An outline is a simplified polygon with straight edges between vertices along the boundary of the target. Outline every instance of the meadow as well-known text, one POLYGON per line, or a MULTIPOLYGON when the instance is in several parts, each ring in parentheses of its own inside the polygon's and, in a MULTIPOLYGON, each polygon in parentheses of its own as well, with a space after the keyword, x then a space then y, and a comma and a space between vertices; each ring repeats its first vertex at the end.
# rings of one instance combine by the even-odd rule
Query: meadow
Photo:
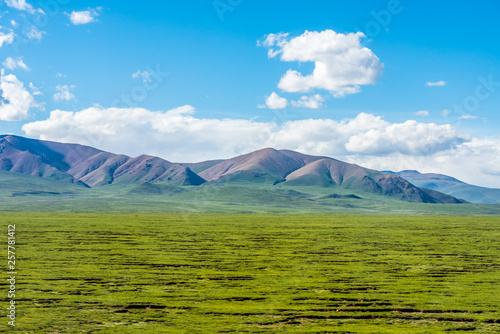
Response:
MULTIPOLYGON (((500 216, 354 215, 217 214, 73 213, 1 212, 2 247, 7 248, 7 225, 16 224, 17 285, 16 302, 18 315, 15 329, 9 328, 5 316, 0 323, 0 332, 39 333, 361 333, 499 333, 500 327, 500 216)), ((7 282, 2 279, 2 310, 7 307, 7 282)))

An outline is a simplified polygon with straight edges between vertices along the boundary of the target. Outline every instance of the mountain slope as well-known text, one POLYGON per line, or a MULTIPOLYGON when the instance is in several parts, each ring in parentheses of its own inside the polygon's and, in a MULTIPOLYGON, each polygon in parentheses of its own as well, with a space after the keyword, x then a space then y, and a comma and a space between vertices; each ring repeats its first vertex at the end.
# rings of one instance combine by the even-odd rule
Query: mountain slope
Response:
POLYGON ((429 173, 425 174, 420 173, 417 171, 407 170, 395 173, 388 172, 399 176, 405 179, 419 187, 437 191, 459 198, 460 198, 472 203, 496 204, 500 204, 500 189, 487 188, 471 185, 458 180, 452 177, 440 174, 429 173))
POLYGON ((220 163, 225 161, 224 159, 221 159, 217 160, 212 160, 195 163, 180 163, 180 165, 190 168, 193 172, 198 173, 198 174, 205 170, 206 170, 220 163))
POLYGON ((199 185, 205 182, 202 178, 190 170, 190 169, 180 165, 172 163, 160 158, 146 155, 142 155, 138 157, 129 159, 128 161, 115 170, 114 175, 116 182, 128 184, 143 183, 152 183, 166 181, 171 181, 174 183, 181 185, 199 185))
POLYGON ((69 180, 75 183, 79 183, 93 187, 116 183, 128 184, 150 182, 170 182, 181 185, 199 185, 206 181, 186 167, 156 157, 144 156, 133 158, 123 155, 118 155, 106 152, 89 147, 75 144, 64 144, 53 142, 37 140, 14 136, 5 135, 0 137, 0 170, 20 173, 60 180, 69 180))
POLYGON ((4 171, 13 172, 46 178, 57 180, 68 180, 76 183, 77 181, 70 175, 66 173, 70 166, 64 160, 64 155, 41 145, 38 141, 25 140, 25 138, 10 136, 0 136, 0 170, 4 171))
POLYGON ((69 171, 70 174, 92 187, 105 185, 113 183, 115 179, 114 172, 121 166, 129 160, 129 157, 122 155, 117 155, 105 152, 101 152, 80 163, 73 166, 69 171))

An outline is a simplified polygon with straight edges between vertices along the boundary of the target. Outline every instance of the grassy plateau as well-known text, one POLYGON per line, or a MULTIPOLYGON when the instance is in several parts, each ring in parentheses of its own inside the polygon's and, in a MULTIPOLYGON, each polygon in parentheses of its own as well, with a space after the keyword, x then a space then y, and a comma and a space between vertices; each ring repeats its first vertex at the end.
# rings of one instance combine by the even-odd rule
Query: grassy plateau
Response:
MULTIPOLYGON (((336 215, 230 214, 41 213, 1 212, 2 246, 7 249, 7 225, 16 224, 16 306, 17 316, 15 330, 8 326, 6 317, 0 322, 0 332, 39 333, 355 333, 500 333, 500 216, 336 215)), ((7 308, 8 281, 2 279, 2 310, 7 308)))

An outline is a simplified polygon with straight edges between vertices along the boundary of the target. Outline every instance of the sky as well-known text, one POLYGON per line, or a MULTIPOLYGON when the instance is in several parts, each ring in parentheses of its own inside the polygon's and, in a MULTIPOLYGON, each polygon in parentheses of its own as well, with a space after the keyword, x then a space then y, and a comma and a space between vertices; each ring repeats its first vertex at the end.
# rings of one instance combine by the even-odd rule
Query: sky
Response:
POLYGON ((148 1, 0 0, 0 133, 93 146, 106 151, 130 155, 151 154, 176 162, 191 162, 232 157, 263 148, 290 149, 309 154, 328 156, 378 170, 415 170, 450 175, 468 183, 500 188, 500 59, 499 26, 500 2, 491 0, 474 3, 458 3, 454 1, 401 0, 301 1, 221 0, 148 1))

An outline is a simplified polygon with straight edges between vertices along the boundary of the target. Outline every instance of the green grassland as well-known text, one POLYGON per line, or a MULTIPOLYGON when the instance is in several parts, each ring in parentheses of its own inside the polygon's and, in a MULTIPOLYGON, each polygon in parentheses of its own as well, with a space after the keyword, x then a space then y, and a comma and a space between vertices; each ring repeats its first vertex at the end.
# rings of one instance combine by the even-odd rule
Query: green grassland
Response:
MULTIPOLYGON (((2 247, 6 248, 7 224, 16 224, 17 280, 17 317, 15 332, 24 333, 343 333, 500 333, 500 216, 375 215, 189 214, 79 213, 43 213, 1 212, 2 247)), ((2 279, 2 310, 7 309, 7 283, 2 279)), ((0 332, 9 330, 5 316, 0 323, 0 332)))
POLYGON ((386 196, 333 186, 329 187, 289 185, 238 181, 209 183, 201 186, 178 186, 167 183, 128 185, 116 184, 89 189, 80 185, 15 173, 0 172, 0 211, 67 212, 135 212, 161 213, 165 212, 182 213, 299 213, 316 214, 320 213, 395 214, 500 215, 500 204, 430 204, 406 202, 386 196))

